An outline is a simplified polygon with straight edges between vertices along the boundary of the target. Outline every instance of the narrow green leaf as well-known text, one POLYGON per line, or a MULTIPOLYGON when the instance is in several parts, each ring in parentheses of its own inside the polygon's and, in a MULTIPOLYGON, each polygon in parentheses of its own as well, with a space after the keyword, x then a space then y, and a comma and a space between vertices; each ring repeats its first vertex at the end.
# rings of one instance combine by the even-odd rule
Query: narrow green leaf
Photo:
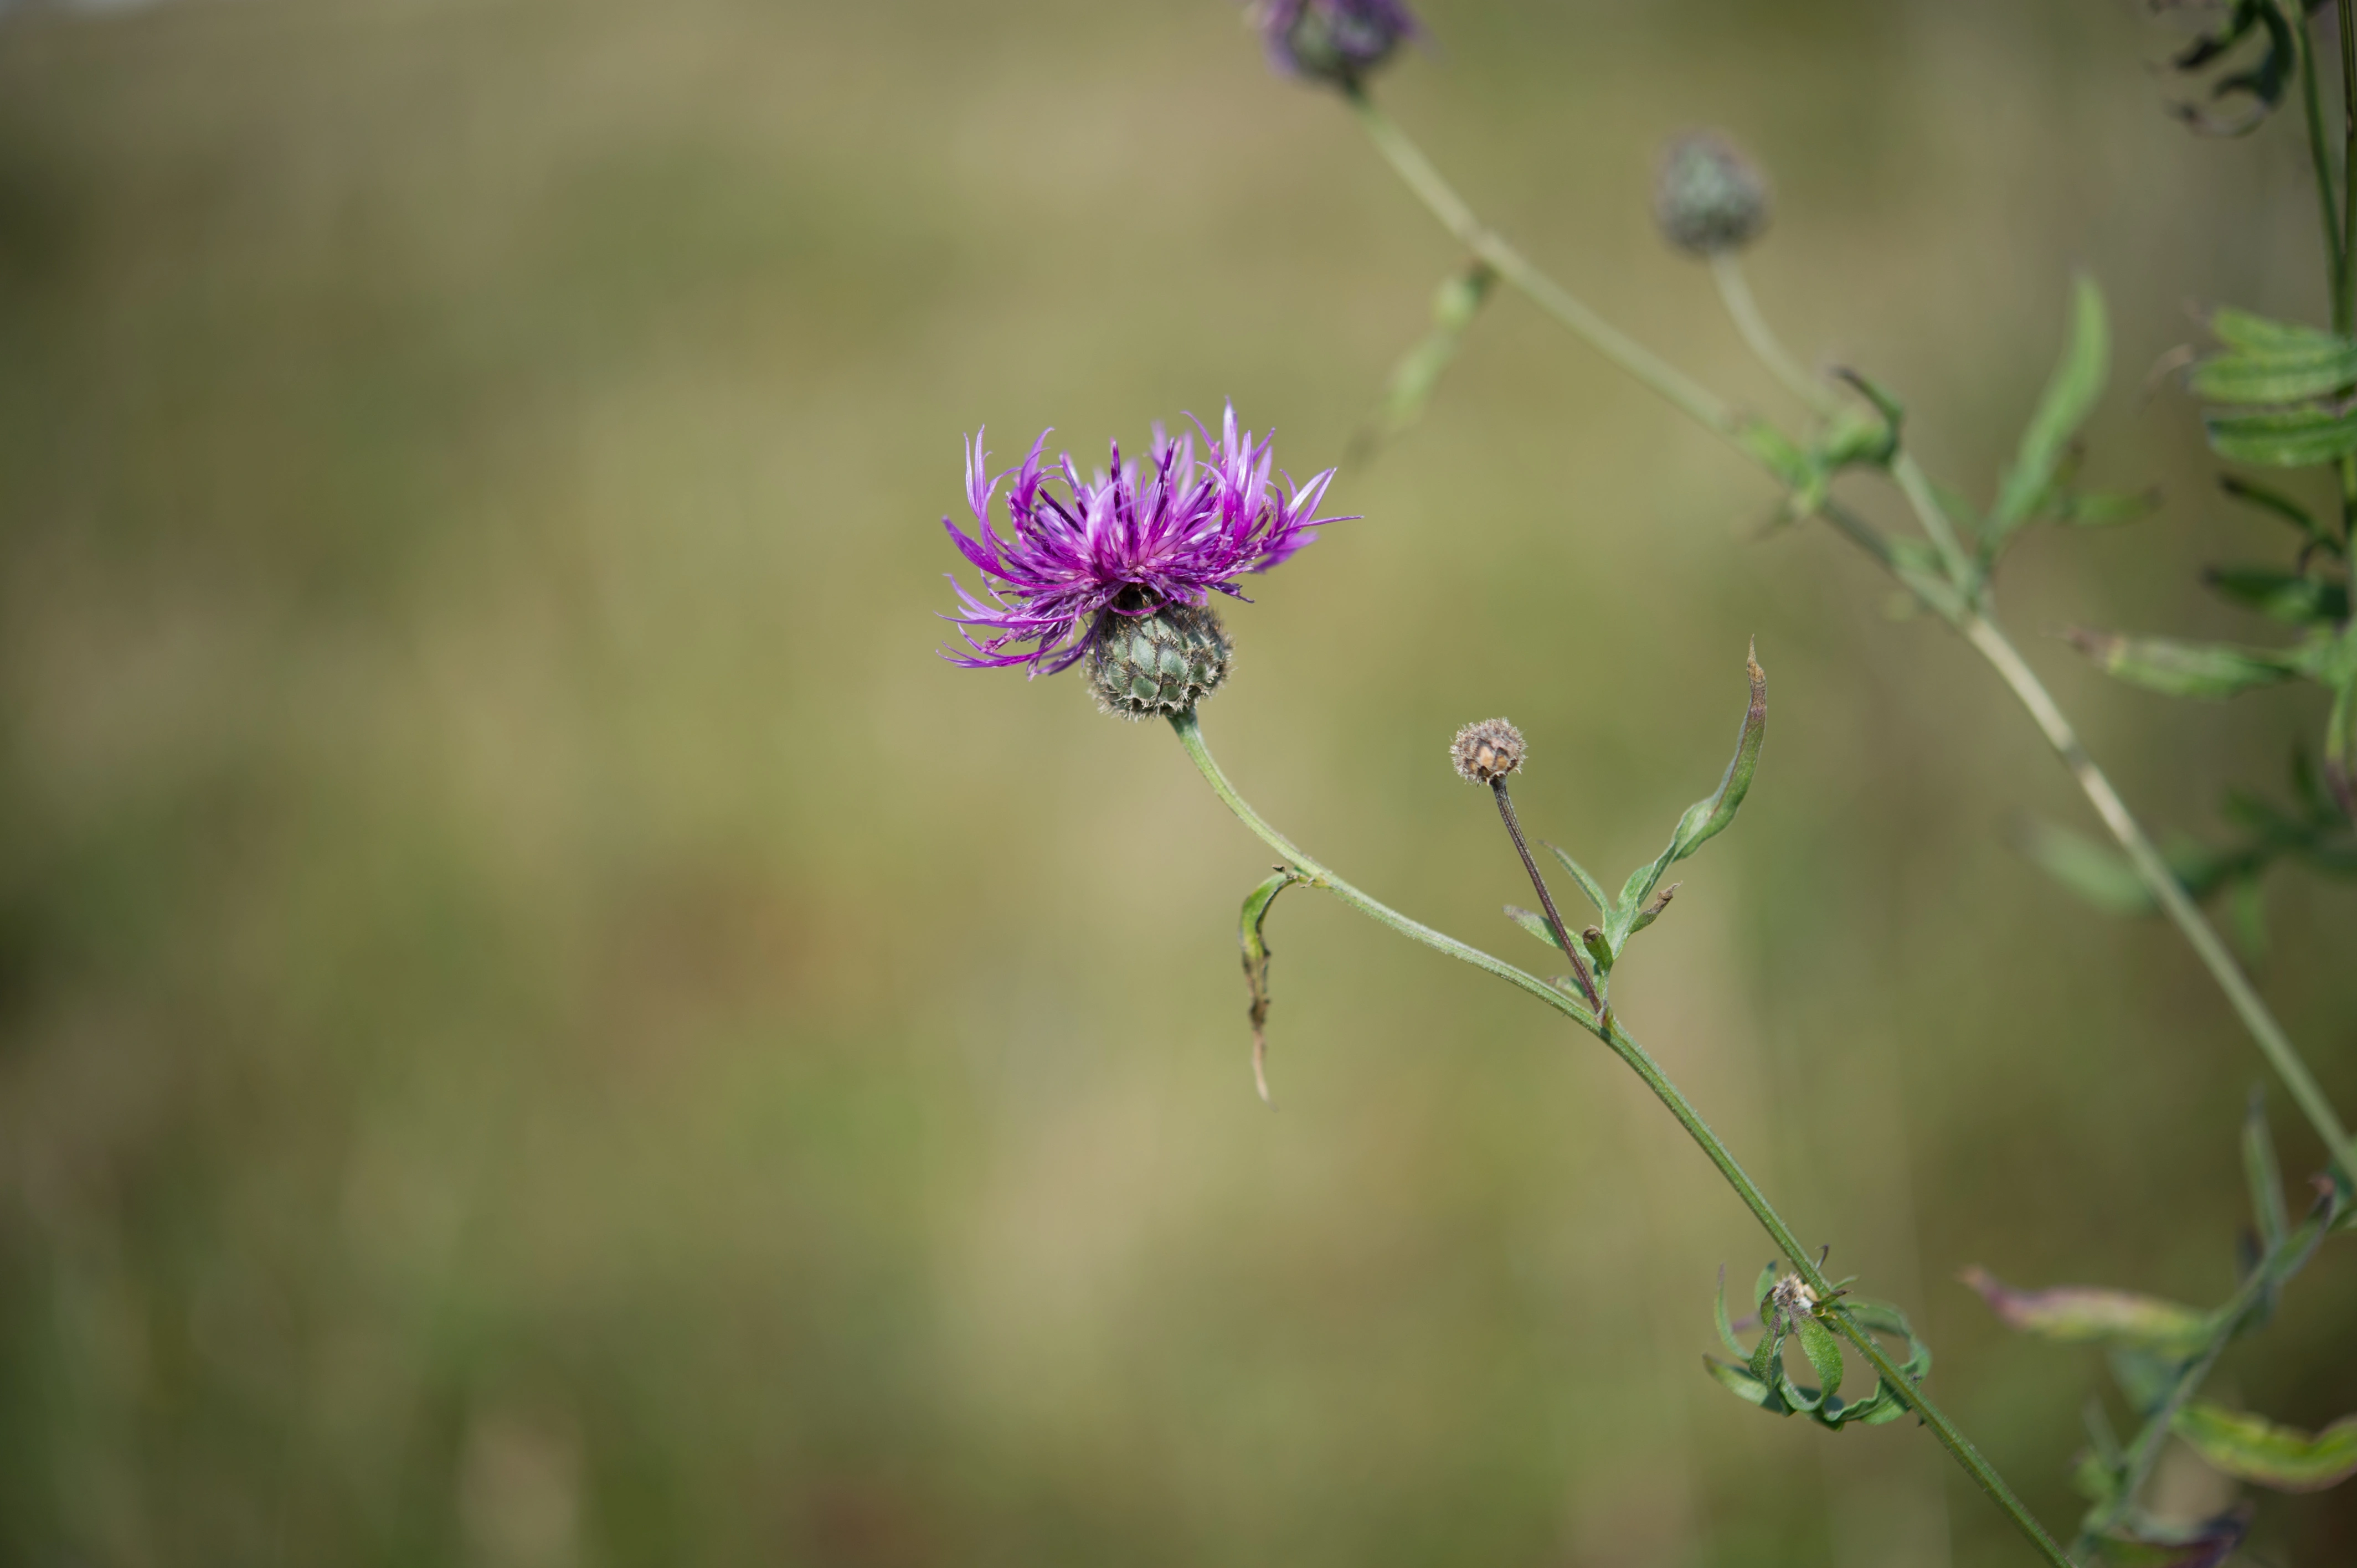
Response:
POLYGON ((1723 1263, 1719 1270, 1715 1302, 1716 1325, 1723 1343, 1730 1352, 1739 1359, 1748 1359, 1749 1354, 1740 1344, 1736 1336, 1727 1314, 1726 1304, 1726 1271, 1723 1263))
POLYGON ((2213 336, 2232 349, 2257 356, 2273 356, 2324 353, 2348 342, 2327 330, 2301 324, 2277 321, 2231 306, 2222 306, 2212 313, 2208 324, 2213 336))
POLYGON ((1599 915, 1610 915, 1612 907, 1597 880, 1566 851, 1552 843, 1545 843, 1545 846, 1571 875, 1599 915))
POLYGON ((2357 1474, 2357 1415, 2347 1417, 2315 1434, 2276 1424, 2251 1412, 2229 1411, 2209 1402, 2191 1402, 2178 1412, 2171 1430, 2214 1468, 2234 1477, 2281 1491, 2306 1492, 2329 1488, 2357 1474))
POLYGON ((1467 332, 1491 292, 1498 276, 1487 263, 1474 258, 1441 282, 1434 295, 1431 329, 1398 361, 1390 377, 1374 431, 1363 433, 1358 445, 1365 449, 1400 435, 1420 419, 1441 377, 1460 351, 1467 332))
POLYGON ((1265 1104, 1271 1101, 1265 1070, 1266 1050, 1265 1026, 1271 1002, 1268 981, 1271 954, 1265 937, 1265 922, 1276 897, 1286 887, 1304 878, 1288 868, 1282 868, 1254 889, 1243 901, 1239 924, 1239 941, 1250 1000, 1249 1015, 1253 1042, 1253 1066, 1257 1090, 1265 1104))
POLYGON ((2060 1287, 2039 1292, 2023 1292, 2009 1288, 1980 1268, 1964 1270, 1961 1279, 1978 1292, 2007 1326, 2061 1342, 2097 1342, 2129 1345, 2166 1356, 2190 1354, 2206 1342, 2212 1326, 2209 1315, 2155 1297, 2090 1287, 2060 1287))
POLYGON ((2204 575, 2205 583, 2223 598, 2256 610, 2277 621, 2298 625, 2341 622, 2349 618, 2349 594, 2344 585, 2298 574, 2264 566, 2211 568, 2204 575))
POLYGON ((2034 514, 2046 495, 2070 442, 2101 398, 2108 375, 2109 335, 2103 297, 2093 280, 2083 274, 2075 282, 2070 341, 2051 376, 2000 488, 1998 499, 1987 524, 1987 542, 1993 547, 2034 514))
MULTIPOLYGON (((1750 1404, 1767 1406, 1771 1397, 1769 1385, 1750 1373, 1746 1368, 1723 1362, 1706 1354, 1703 1359, 1706 1370, 1723 1386, 1750 1404)), ((1783 1413, 1779 1401, 1776 1413, 1783 1413)))
POLYGON ((2101 1560, 2106 1568, 2222 1568, 2241 1547, 2248 1532, 2253 1511, 2247 1502, 2220 1515, 2190 1523, 2163 1520, 2145 1512, 2133 1513, 2128 1523, 2115 1528, 2101 1536, 2101 1560))
POLYGON ((1844 1375, 1843 1359, 1839 1345, 1834 1335, 1813 1317, 1803 1317, 1796 1326, 1797 1335, 1805 1356, 1821 1380, 1823 1399, 1829 1400, 1839 1392, 1844 1375))
POLYGON ((2293 679, 2298 671, 2297 660, 2276 650, 2183 641, 2163 638, 2138 638, 2075 628, 2066 635, 2074 647, 2114 677, 2168 695, 2217 700, 2293 679))
POLYGON ((1544 915, 1508 904, 1502 909, 1510 919, 1553 950, 1561 952, 1562 948, 1544 915))
POLYGON ((2313 542, 2332 543, 2330 537, 2303 505, 2275 489, 2233 475, 2220 477, 2220 488, 2228 496, 2270 514, 2289 524, 2313 542))
POLYGON ((2281 1174, 2268 1127, 2264 1087, 2255 1086, 2249 1099, 2241 1141, 2244 1165, 2256 1225, 2263 1246, 2271 1251, 2290 1229, 2283 1193, 2281 1174))
POLYGON ((1687 810, 1678 825, 1665 860, 1671 862, 1685 858, 1731 823, 1750 786, 1764 740, 1766 686, 1764 671, 1756 660, 1756 644, 1746 658, 1750 687, 1749 700, 1739 729, 1737 748, 1716 792, 1687 810))
POLYGON ((2223 459, 2260 466, 2302 467, 2332 462, 2357 452, 2357 416, 2319 407, 2301 407, 2206 414, 2205 426, 2212 447, 2223 459))

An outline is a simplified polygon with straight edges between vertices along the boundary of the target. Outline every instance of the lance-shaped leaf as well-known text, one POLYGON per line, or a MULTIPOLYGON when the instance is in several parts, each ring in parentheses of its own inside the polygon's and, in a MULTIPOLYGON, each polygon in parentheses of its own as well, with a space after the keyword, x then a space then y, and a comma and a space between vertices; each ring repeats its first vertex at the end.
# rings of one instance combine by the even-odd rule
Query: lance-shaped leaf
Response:
POLYGON ((2015 824, 2011 835, 2019 853, 2086 901, 2114 915, 2136 916, 2152 913, 2156 907, 2150 891, 2126 856, 2077 832, 2035 818, 2026 818, 2015 824))
POLYGON ((2205 426, 2212 449, 2227 460, 2259 466, 2301 467, 2332 462, 2357 452, 2357 416, 2317 405, 2211 413, 2205 417, 2205 426))
POLYGON ((2233 475, 2225 475, 2219 479, 2220 488, 2227 496, 2275 517, 2298 530, 2310 544, 2339 553, 2339 542, 2319 523, 2308 508, 2277 490, 2233 475))
POLYGON ((1803 1353, 1821 1380, 1824 1399, 1830 1400, 1839 1393, 1844 1376, 1844 1365, 1839 1345, 1832 1332, 1813 1317, 1803 1317, 1795 1326, 1803 1353))
POLYGON ((1421 417, 1441 377, 1460 350, 1467 332, 1491 292, 1498 276, 1487 263, 1474 258, 1441 282, 1434 295, 1431 329, 1394 367, 1374 429, 1361 433, 1356 446, 1364 456, 1383 441, 1399 435, 1421 417))
POLYGON ((1599 915, 1609 915, 1613 907, 1598 880, 1566 852, 1552 843, 1545 843, 1545 846, 1571 875, 1599 915))
POLYGON ((2190 1354, 2206 1343, 2212 1326, 2210 1316, 2190 1307, 2138 1294, 2088 1287, 2067 1286, 2035 1292, 2014 1290, 1976 1266, 1963 1271, 1962 1280, 1979 1293, 2007 1326, 2061 1342, 2126 1344, 2168 1357, 2190 1354))
POLYGON ((1249 1016, 1253 1040, 1253 1066, 1257 1091, 1265 1103, 1272 1102, 1265 1072, 1265 1026, 1271 1002, 1267 981, 1271 957, 1265 935, 1265 922, 1276 897, 1286 887, 1304 879, 1297 872, 1283 867, 1254 889, 1243 904, 1239 926, 1239 942, 1250 998, 1249 1016))
POLYGON ((1672 863, 1688 856, 1731 823, 1752 782, 1763 742, 1766 713, 1766 687, 1764 671, 1756 660, 1756 643, 1746 657, 1750 687, 1749 699, 1739 730, 1736 750, 1715 794, 1691 806, 1679 822, 1667 858, 1672 863))
POLYGON ((1555 951, 1562 952, 1562 946, 1544 915, 1517 906, 1503 906, 1503 912, 1514 923, 1555 951))
POLYGON ((1986 542, 1991 552, 2040 509, 2072 440, 2101 398, 2108 375, 2109 333, 2102 294, 2092 279, 2083 274, 2075 282, 2070 341, 2050 377, 1999 490, 1997 502, 1986 523, 1986 542))
POLYGON ((2217 700, 2293 679, 2298 671, 2298 660, 2293 655, 2270 650, 2189 642, 2167 638, 2134 637, 2075 628, 2067 634, 2071 643, 2108 673, 2126 682, 2169 695, 2217 700))
POLYGON ((2204 582, 2222 597, 2254 609, 2276 620, 2298 625, 2341 622, 2349 618, 2350 597, 2344 585, 2269 566, 2214 567, 2204 573, 2204 582))
POLYGON ((2307 1492, 2331 1487, 2357 1474, 2357 1415, 2344 1418, 2314 1434, 2271 1423, 2263 1417, 2197 1401, 2190 1402, 2177 1413, 2171 1429, 2214 1468, 2234 1477, 2280 1491, 2307 1492))
POLYGON ((2357 341, 2310 327, 2280 323, 2226 307, 2212 317, 2212 330, 2227 347, 2224 352, 2203 359, 2189 372, 2188 386, 2196 394, 2216 402, 2247 404, 2287 404, 2330 394, 2357 381, 2357 341))

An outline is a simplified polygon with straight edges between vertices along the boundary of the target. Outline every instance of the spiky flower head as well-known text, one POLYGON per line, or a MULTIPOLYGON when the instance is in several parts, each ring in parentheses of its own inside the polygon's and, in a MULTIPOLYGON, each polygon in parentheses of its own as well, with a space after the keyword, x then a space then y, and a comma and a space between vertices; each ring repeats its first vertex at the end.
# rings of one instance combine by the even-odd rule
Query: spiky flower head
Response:
POLYGON ((1088 682, 1103 710, 1131 720, 1183 713, 1217 689, 1226 679, 1232 655, 1231 644, 1215 613, 1205 607, 1179 604, 1138 619, 1118 621, 1096 639, 1084 668, 1088 682))
POLYGON ((1458 772, 1465 780, 1488 784, 1501 780, 1520 769, 1525 756, 1525 743, 1519 730, 1504 718, 1494 718, 1466 725, 1454 737, 1450 754, 1458 772))
POLYGON ((1402 0, 1262 0, 1254 7, 1253 19, 1262 34, 1271 60, 1280 71, 1304 79, 1351 86, 1390 57, 1401 41, 1421 36, 1421 27, 1402 0))
POLYGON ((1085 478, 1068 454, 1044 466, 1045 431, 1019 467, 992 477, 979 432, 967 445, 966 488, 977 528, 970 537, 945 517, 942 524, 982 577, 983 597, 952 578, 962 603, 954 622, 966 647, 946 656, 969 669, 1027 665, 1036 673, 1064 671, 1119 631, 1163 612, 1204 606, 1212 591, 1243 599, 1239 578, 1276 565, 1314 539, 1318 525, 1345 519, 1315 515, 1334 472, 1330 468, 1300 484, 1275 479, 1271 439, 1240 432, 1232 405, 1199 458, 1195 435, 1172 439, 1157 424, 1144 465, 1125 461, 1115 443, 1110 468, 1085 478), (1004 503, 1009 534, 995 530, 989 514, 999 486, 1012 477, 1004 503))
POLYGON ((1765 179, 1757 167, 1727 140, 1714 133, 1694 132, 1673 138, 1664 148, 1657 176, 1654 204, 1657 222, 1666 240, 1681 250, 1703 258, 1742 248, 1764 231, 1770 212, 1765 179))

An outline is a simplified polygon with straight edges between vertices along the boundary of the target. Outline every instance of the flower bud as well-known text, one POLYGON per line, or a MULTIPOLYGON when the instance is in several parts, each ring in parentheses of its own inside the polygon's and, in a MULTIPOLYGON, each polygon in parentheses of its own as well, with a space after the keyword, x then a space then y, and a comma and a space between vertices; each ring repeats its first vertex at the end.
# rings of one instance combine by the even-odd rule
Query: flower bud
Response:
POLYGON ((1401 0, 1262 0, 1253 15, 1273 61, 1282 72, 1311 80, 1351 86, 1390 56, 1402 39, 1415 36, 1418 26, 1401 0))
POLYGON ((1113 616, 1091 650, 1086 668, 1087 680, 1103 710, 1132 720, 1182 713, 1216 690, 1228 675, 1232 648, 1217 616, 1207 607, 1176 603, 1145 617, 1113 616))
POLYGON ((1519 770, 1525 755, 1525 744, 1520 732, 1507 720, 1499 717, 1467 725, 1454 738, 1450 754, 1458 774, 1469 781, 1491 784, 1519 770))
POLYGON ((1664 148, 1657 177, 1654 203, 1657 224, 1672 245, 1703 258, 1740 249, 1757 237, 1768 224, 1769 206, 1765 179, 1757 167, 1724 139, 1711 133, 1689 133, 1674 138, 1664 148))

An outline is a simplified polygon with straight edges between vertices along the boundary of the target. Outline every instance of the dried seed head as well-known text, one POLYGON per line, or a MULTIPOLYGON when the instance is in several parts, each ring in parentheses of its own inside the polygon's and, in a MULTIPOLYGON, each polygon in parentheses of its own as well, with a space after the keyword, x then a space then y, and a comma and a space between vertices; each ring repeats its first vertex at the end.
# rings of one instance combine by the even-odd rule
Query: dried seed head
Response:
POLYGON ((1450 754, 1458 773, 1469 782, 1492 783, 1518 771, 1525 757, 1525 744, 1520 732, 1506 719, 1497 718, 1468 725, 1455 736, 1450 754))
POLYGON ((1183 713, 1217 689, 1226 677, 1232 661, 1232 646, 1216 615, 1206 607, 1178 603, 1144 617, 1112 616, 1091 650, 1086 670, 1089 684, 1103 710, 1131 720, 1183 713))
POLYGON ((1694 255, 1706 257, 1740 249, 1754 240, 1766 226, 1770 210, 1766 183, 1759 169, 1729 143, 1711 133, 1689 133, 1674 138, 1663 150, 1655 189, 1655 217, 1662 232, 1672 244, 1694 255))
POLYGON ((1789 1322, 1813 1315, 1818 1300, 1812 1288, 1796 1273, 1780 1277, 1770 1288, 1770 1305, 1789 1322))

